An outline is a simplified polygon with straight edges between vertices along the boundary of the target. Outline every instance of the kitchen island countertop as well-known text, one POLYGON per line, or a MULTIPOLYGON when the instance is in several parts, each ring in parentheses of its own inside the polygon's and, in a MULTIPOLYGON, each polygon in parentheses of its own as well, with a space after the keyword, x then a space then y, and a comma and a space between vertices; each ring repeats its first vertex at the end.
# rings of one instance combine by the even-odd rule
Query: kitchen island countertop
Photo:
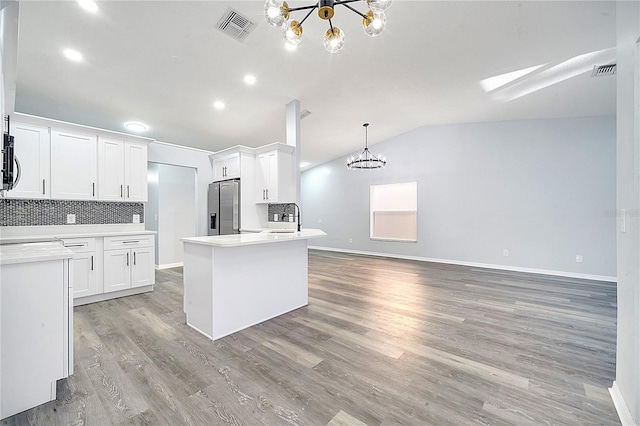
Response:
POLYGON ((302 229, 304 230, 293 232, 251 233, 201 237, 191 237, 181 239, 183 242, 216 247, 233 247, 249 245, 273 243, 284 242, 323 237, 327 234, 320 229, 302 229))

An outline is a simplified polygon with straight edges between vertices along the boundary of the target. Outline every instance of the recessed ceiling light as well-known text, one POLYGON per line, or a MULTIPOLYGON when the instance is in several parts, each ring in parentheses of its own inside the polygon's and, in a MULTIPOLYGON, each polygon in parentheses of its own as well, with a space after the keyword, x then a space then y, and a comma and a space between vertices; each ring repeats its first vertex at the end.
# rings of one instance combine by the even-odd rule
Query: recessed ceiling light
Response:
POLYGON ((94 1, 90 0, 77 0, 78 4, 85 10, 92 13, 96 13, 99 9, 97 5, 94 1))
POLYGON ((213 107, 218 110, 223 110, 225 107, 225 103, 221 101, 218 100, 213 103, 213 107))
POLYGON ((137 122, 128 122, 124 124, 124 126, 127 130, 138 133, 145 132, 149 129, 148 128, 145 124, 137 122))
POLYGON ((65 49, 63 52, 66 57, 70 60, 76 62, 80 62, 84 59, 83 58, 81 53, 73 49, 65 49))
POLYGON ((301 169, 302 168, 309 166, 311 164, 308 162, 301 162, 300 165, 301 169))
POLYGON ((255 84, 257 80, 255 76, 249 74, 244 77, 244 82, 248 85, 253 85, 255 84))
POLYGON ((285 49, 289 51, 296 51, 296 50, 298 46, 296 44, 292 44, 287 42, 285 42, 285 49))

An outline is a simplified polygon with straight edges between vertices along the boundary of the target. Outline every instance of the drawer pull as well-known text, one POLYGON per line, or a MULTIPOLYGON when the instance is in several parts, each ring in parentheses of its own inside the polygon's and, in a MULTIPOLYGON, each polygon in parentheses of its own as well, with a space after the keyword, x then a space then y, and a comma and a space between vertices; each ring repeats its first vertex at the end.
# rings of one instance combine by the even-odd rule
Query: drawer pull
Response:
POLYGON ((86 245, 84 244, 68 244, 70 245, 66 245, 64 246, 68 248, 73 247, 83 247, 86 245))
POLYGON ((141 241, 137 240, 132 240, 130 241, 123 241, 123 244, 127 244, 138 243, 141 241))

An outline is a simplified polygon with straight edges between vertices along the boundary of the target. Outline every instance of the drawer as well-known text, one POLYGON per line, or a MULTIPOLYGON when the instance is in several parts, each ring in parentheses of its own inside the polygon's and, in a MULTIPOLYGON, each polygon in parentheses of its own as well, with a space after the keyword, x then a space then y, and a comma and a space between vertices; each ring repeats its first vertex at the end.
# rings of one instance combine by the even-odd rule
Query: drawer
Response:
POLYGON ((73 238, 71 239, 63 239, 63 245, 76 253, 91 252, 95 251, 95 238, 73 238))
POLYGON ((150 234, 145 235, 129 235, 113 237, 104 237, 104 250, 110 250, 128 248, 149 247, 154 245, 154 235, 150 234))

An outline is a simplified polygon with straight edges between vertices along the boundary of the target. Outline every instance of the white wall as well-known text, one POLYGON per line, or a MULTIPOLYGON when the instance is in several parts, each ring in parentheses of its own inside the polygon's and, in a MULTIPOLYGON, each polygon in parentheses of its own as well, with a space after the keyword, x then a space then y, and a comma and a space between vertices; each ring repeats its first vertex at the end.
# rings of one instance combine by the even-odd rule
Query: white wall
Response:
POLYGON ((348 171, 345 166, 346 156, 304 172, 302 176, 302 213, 304 226, 322 228, 329 236, 313 243, 324 247, 472 263, 560 272, 565 274, 616 277, 615 215, 610 213, 615 211, 615 118, 609 116, 545 120, 529 120, 423 127, 374 145, 371 151, 387 156, 389 166, 379 171, 348 171), (405 182, 418 181, 418 243, 373 241, 369 239, 369 185, 405 182), (576 263, 575 255, 583 255, 583 263, 576 263), (503 257, 504 249, 509 250, 509 257, 503 257))
POLYGON ((617 232, 618 270, 618 307, 616 381, 612 394, 621 396, 623 400, 617 402, 616 406, 623 419, 626 410, 633 417, 636 424, 640 424, 640 220, 640 137, 638 128, 640 120, 640 77, 637 41, 640 36, 640 6, 638 2, 617 2, 617 192, 617 201, 618 213, 626 212, 626 232, 622 232, 622 217, 618 222, 617 232))
POLYGON ((149 144, 148 155, 148 161, 150 162, 189 167, 196 169, 196 209, 198 218, 197 223, 197 236, 207 236, 207 197, 208 185, 213 181, 213 172, 209 156, 212 152, 188 148, 159 142, 149 144))

